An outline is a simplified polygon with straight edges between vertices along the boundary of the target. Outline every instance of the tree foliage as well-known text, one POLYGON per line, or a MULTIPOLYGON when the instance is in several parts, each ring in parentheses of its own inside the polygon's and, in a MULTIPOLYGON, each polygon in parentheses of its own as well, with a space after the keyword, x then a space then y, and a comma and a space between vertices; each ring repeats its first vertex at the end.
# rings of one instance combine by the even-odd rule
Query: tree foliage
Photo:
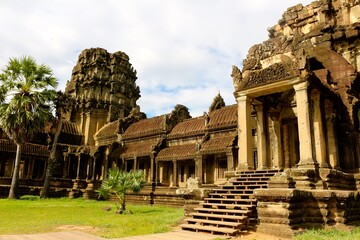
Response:
POLYGON ((19 176, 19 169, 22 147, 26 140, 30 138, 35 132, 42 130, 45 124, 52 116, 52 104, 57 94, 54 89, 57 85, 57 79, 52 74, 52 70, 44 64, 38 65, 34 59, 28 56, 20 58, 11 58, 3 71, 0 75, 0 126, 4 132, 6 132, 9 138, 17 145, 17 149, 11 186, 9 194, 9 198, 17 198, 17 188, 19 176))
POLYGON ((99 197, 101 196, 107 199, 112 195, 116 196, 119 202, 117 206, 119 213, 123 213, 126 209, 126 192, 129 191, 138 192, 144 187, 146 182, 144 179, 144 174, 142 170, 132 171, 128 172, 119 170, 118 168, 113 168, 108 170, 108 177, 103 181, 101 186, 99 190, 97 190, 99 197))

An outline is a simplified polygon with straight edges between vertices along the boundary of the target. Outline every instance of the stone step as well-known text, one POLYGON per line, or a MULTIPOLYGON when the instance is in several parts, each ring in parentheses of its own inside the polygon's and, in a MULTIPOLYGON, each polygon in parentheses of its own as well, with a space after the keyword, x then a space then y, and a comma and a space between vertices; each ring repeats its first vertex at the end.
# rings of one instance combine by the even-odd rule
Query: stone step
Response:
POLYGON ((253 175, 260 174, 265 174, 270 173, 274 174, 280 172, 282 172, 282 170, 274 169, 271 169, 267 170, 251 170, 241 171, 235 174, 249 174, 253 175))
POLYGON ((232 194, 236 195, 243 194, 250 194, 252 195, 254 191, 253 189, 224 189, 218 188, 220 189, 214 189, 214 192, 210 194, 232 194))
POLYGON ((208 203, 229 203, 233 204, 250 203, 256 203, 257 200, 254 198, 250 199, 248 198, 242 199, 244 198, 204 198, 204 200, 208 203))
POLYGON ((250 180, 246 181, 242 181, 230 180, 229 182, 234 185, 266 185, 268 184, 268 180, 258 181, 250 180))
POLYGON ((236 228, 234 229, 240 228, 243 223, 239 222, 232 222, 220 220, 213 220, 194 218, 185 218, 187 219, 183 219, 189 223, 187 224, 200 224, 205 226, 206 225, 210 225, 218 227, 223 227, 236 228))
POLYGON ((197 211, 199 213, 220 213, 226 215, 240 215, 247 214, 251 213, 251 210, 247 210, 239 209, 241 210, 230 209, 226 209, 208 208, 194 208, 194 211, 197 211))
POLYGON ((222 185, 221 188, 224 189, 232 189, 237 190, 250 189, 252 190, 262 188, 267 188, 267 185, 259 185, 255 184, 243 185, 230 185, 226 184, 228 185, 222 185))
POLYGON ((193 213, 191 214, 194 218, 198 219, 207 220, 225 220, 234 222, 241 222, 243 223, 247 221, 248 219, 248 217, 243 215, 232 215, 218 214, 200 213, 193 213))
POLYGON ((245 198, 250 199, 254 197, 253 191, 250 191, 253 193, 240 193, 242 194, 236 193, 211 193, 208 195, 212 198, 216 198, 220 197, 224 198, 233 199, 245 198))
POLYGON ((252 181, 256 181, 254 182, 260 181, 264 181, 268 182, 269 181, 269 177, 265 177, 261 176, 257 177, 249 177, 246 176, 242 177, 238 177, 231 179, 230 183, 231 182, 236 182, 245 181, 245 182, 252 181))
POLYGON ((241 229, 236 229, 220 227, 209 226, 205 226, 198 224, 183 224, 179 226, 184 230, 192 230, 198 232, 207 232, 213 234, 225 234, 231 236, 236 235, 240 230, 241 229))
POLYGON ((221 209, 252 209, 256 207, 256 204, 233 204, 215 203, 203 203, 201 204, 203 207, 207 207, 221 209))

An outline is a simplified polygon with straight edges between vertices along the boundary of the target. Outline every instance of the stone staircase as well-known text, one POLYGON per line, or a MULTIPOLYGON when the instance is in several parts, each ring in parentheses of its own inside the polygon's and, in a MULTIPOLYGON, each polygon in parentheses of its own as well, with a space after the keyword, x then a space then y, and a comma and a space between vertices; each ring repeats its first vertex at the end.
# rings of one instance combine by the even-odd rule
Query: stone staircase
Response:
POLYGON ((260 188, 267 188, 268 180, 276 173, 280 170, 255 170, 253 171, 245 171, 237 173, 234 177, 230 178, 227 184, 220 186, 211 193, 208 198, 205 198, 203 203, 201 203, 200 207, 194 209, 194 212, 190 218, 185 218, 186 224, 180 225, 183 230, 187 230, 199 232, 207 232, 213 234, 219 234, 231 236, 238 234, 242 230, 254 227, 257 223, 257 215, 256 208, 257 202, 254 196, 254 190, 260 188))

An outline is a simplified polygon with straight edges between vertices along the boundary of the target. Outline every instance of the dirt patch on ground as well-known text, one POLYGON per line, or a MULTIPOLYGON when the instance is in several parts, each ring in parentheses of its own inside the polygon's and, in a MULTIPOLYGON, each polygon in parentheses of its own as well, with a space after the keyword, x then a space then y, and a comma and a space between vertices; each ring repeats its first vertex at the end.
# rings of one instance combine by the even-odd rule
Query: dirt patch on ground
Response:
POLYGON ((287 238, 282 238, 271 235, 260 233, 250 231, 246 233, 241 233, 241 235, 233 239, 235 240, 290 240, 287 238))
POLYGON ((62 225, 58 227, 57 226, 56 230, 65 231, 81 231, 87 233, 95 233, 99 230, 95 227, 89 226, 73 225, 62 225))

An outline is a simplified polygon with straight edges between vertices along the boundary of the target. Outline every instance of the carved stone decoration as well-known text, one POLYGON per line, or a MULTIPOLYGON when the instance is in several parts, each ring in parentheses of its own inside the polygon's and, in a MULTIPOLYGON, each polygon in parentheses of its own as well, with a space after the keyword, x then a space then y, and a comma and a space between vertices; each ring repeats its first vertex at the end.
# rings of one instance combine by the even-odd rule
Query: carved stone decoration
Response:
POLYGON ((181 122, 186 119, 191 118, 191 116, 187 107, 183 105, 179 104, 177 104, 174 108, 172 112, 170 114, 166 115, 166 128, 168 128, 168 130, 172 129, 174 126, 180 122, 181 122))
POLYGON ((209 108, 209 112, 211 112, 215 110, 219 109, 225 106, 225 104, 224 100, 220 94, 219 92, 214 98, 212 103, 210 107, 209 108))
POLYGON ((136 72, 129 61, 129 57, 123 52, 108 53, 105 49, 99 48, 84 49, 79 56, 77 63, 73 69, 71 79, 67 84, 66 92, 76 101, 68 117, 70 121, 76 123, 83 133, 85 137, 85 145, 94 145, 93 135, 103 126, 108 123, 129 115, 131 110, 136 107, 136 102, 140 96, 140 91, 138 86, 136 86, 136 72))

